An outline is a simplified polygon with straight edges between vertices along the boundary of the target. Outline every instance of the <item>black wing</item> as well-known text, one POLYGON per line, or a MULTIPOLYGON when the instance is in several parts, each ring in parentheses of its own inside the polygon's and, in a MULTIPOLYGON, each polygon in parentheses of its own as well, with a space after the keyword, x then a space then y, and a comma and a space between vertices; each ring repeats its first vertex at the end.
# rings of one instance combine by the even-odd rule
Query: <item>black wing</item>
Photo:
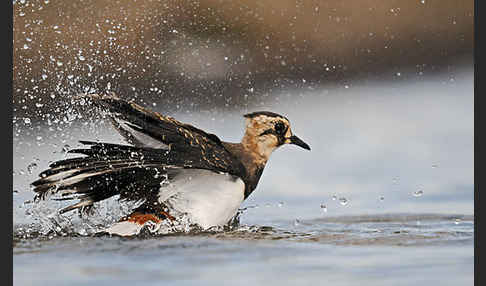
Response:
POLYGON ((216 136, 205 132, 192 126, 144 109, 136 104, 127 102, 112 96, 106 97, 91 95, 93 102, 106 110, 122 135, 137 146, 132 146, 104 143, 81 141, 87 148, 69 150, 70 153, 82 154, 86 156, 58 161, 50 165, 48 169, 40 174, 40 179, 32 183, 33 187, 39 198, 44 198, 49 194, 55 194, 59 195, 57 199, 79 199, 81 201, 60 211, 63 212, 79 208, 91 207, 93 203, 119 194, 121 199, 141 201, 156 201, 157 196, 164 181, 173 178, 185 168, 204 169, 232 174, 241 177, 246 177, 245 168, 222 144, 216 136), (165 146, 169 148, 155 148, 144 146, 145 139, 140 135, 147 136, 156 143, 160 142, 159 147, 165 146))
POLYGON ((146 109, 132 102, 128 102, 120 99, 113 95, 107 96, 95 95, 86 96, 96 105, 101 107, 107 111, 115 127, 119 132, 129 143, 139 147, 147 147, 167 149, 183 156, 189 161, 196 165, 209 169, 226 172, 237 175, 241 175, 245 168, 242 165, 223 145, 221 141, 216 135, 208 133, 191 125, 182 123, 170 117, 146 109))
POLYGON ((66 159, 52 163, 47 170, 39 174, 41 178, 32 183, 33 191, 37 193, 36 198, 44 199, 49 195, 56 195, 55 200, 64 200, 79 199, 79 202, 62 210, 61 213, 79 208, 83 209, 92 206, 94 202, 100 201, 115 195, 120 195, 120 199, 139 201, 155 201, 163 181, 172 179, 182 167, 177 166, 178 160, 173 160, 162 150, 112 144, 80 141, 89 147, 85 149, 75 149, 68 151, 72 153, 83 154, 88 156, 66 159), (170 165, 173 161, 176 165, 170 165))

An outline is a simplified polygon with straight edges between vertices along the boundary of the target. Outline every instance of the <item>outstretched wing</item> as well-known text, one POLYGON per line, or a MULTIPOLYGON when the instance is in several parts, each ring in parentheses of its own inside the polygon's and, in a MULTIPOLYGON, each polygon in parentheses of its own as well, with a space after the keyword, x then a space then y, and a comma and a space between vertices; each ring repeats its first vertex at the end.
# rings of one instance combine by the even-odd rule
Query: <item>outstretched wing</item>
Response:
POLYGON ((132 102, 125 101, 113 95, 105 96, 94 94, 86 96, 96 105, 101 107, 107 111, 113 124, 118 131, 129 143, 139 147, 145 147, 165 149, 184 157, 187 161, 184 167, 189 167, 193 164, 206 169, 211 169, 241 176, 245 171, 243 166, 223 145, 221 141, 216 135, 207 133, 191 125, 182 123, 170 117, 146 109, 132 102))
POLYGON ((51 164, 49 169, 40 174, 41 178, 32 183, 35 191, 41 199, 49 194, 56 194, 60 200, 80 199, 79 202, 62 210, 64 212, 79 208, 83 209, 91 207, 94 202, 100 201, 115 195, 120 195, 120 199, 140 201, 157 201, 163 182, 179 175, 185 169, 200 169, 226 173, 243 178, 247 175, 243 164, 233 156, 216 136, 205 132, 190 125, 179 122, 173 119, 145 109, 138 105, 120 99, 114 96, 88 95, 92 102, 106 110, 115 126, 122 135, 135 146, 80 141, 88 148, 75 149, 68 152, 87 156, 62 160, 51 164))
MULTIPOLYGON (((162 181, 171 179, 182 167, 171 165, 171 157, 166 155, 164 150, 144 148, 140 148, 132 146, 80 141, 89 148, 69 150, 69 153, 83 154, 88 156, 65 159, 52 163, 48 169, 39 174, 40 178, 32 183, 33 191, 37 194, 37 198, 44 199, 48 195, 56 195, 55 200, 64 200, 79 199, 79 202, 62 210, 64 212, 79 208, 91 207, 94 202, 100 201, 119 194, 121 199, 137 201, 156 200, 162 181)), ((183 162, 179 161, 179 165, 184 166, 183 162)))
POLYGON ((216 171, 208 167, 205 162, 188 165, 188 163, 183 155, 178 153, 161 149, 143 148, 132 146, 84 141, 80 142, 88 147, 68 151, 71 153, 82 154, 87 156, 66 159, 52 163, 49 168, 40 174, 40 179, 32 183, 33 191, 37 193, 37 197, 42 199, 49 195, 55 195, 54 200, 66 200, 79 199, 80 201, 62 210, 64 212, 80 208, 83 209, 91 207, 94 203, 119 194, 121 199, 134 201, 157 202, 159 197, 164 195, 163 187, 177 176, 182 175, 191 169, 216 171))

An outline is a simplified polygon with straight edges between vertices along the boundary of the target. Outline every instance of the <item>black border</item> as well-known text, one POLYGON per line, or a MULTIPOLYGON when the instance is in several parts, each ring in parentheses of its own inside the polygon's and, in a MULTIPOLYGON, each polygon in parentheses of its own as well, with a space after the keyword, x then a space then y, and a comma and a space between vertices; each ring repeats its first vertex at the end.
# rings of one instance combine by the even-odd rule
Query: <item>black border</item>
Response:
POLYGON ((4 18, 6 22, 4 26, 8 28, 5 39, 7 51, 3 53, 3 57, 6 61, 5 65, 6 69, 3 78, 6 83, 4 83, 3 105, 2 105, 4 120, 2 120, 2 132, 5 134, 1 141, 4 143, 3 165, 2 180, 5 183, 2 191, 4 198, 4 209, 7 214, 2 216, 2 226, 6 230, 2 234, 2 240, 7 240, 2 243, 5 251, 3 267, 6 272, 3 275, 5 285, 13 285, 13 195, 13 156, 12 152, 13 136, 12 124, 13 108, 12 100, 13 88, 13 8, 13 0, 1 1, 7 6, 3 9, 7 14, 4 18))

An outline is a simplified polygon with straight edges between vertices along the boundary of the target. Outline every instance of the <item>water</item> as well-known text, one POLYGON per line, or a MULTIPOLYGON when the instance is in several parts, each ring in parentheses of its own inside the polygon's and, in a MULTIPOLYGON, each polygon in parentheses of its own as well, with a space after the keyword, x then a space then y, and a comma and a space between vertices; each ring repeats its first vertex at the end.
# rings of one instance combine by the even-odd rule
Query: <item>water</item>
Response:
MULTIPOLYGON (((32 202, 33 196, 28 184, 51 162, 70 156, 64 151, 78 146, 78 139, 123 142, 107 123, 91 123, 85 119, 69 119, 64 123, 49 125, 22 117, 14 133, 14 173, 13 199, 14 213, 14 285, 85 285, 90 283, 124 285, 228 285, 267 285, 431 285, 472 285, 474 260, 473 183, 473 75, 471 70, 454 73, 454 82, 449 82, 450 74, 445 74, 419 81, 405 79, 405 75, 400 76, 400 84, 364 82, 306 91, 291 91, 273 95, 274 101, 257 108, 241 111, 269 110, 285 114, 291 121, 294 133, 311 145, 311 153, 294 146, 282 147, 273 154, 256 191, 244 202, 240 225, 229 230, 182 233, 163 236, 142 235, 133 239, 94 234, 129 211, 129 206, 118 204, 114 199, 98 204, 94 218, 79 218, 76 213, 59 216, 55 212, 67 202, 32 202)), ((241 139, 243 124, 241 114, 211 113, 171 114, 179 120, 194 124, 230 142, 241 139)), ((154 109, 164 113, 163 107, 158 105, 154 109)))
POLYGON ((426 285, 434 282, 443 285, 473 285, 473 222, 471 216, 461 216, 461 224, 454 224, 457 217, 436 215, 400 215, 376 216, 340 217, 329 219, 302 220, 298 226, 288 221, 275 222, 275 226, 241 226, 231 231, 153 237, 125 238, 105 236, 95 237, 72 236, 68 237, 17 239, 14 248, 14 285, 32 284, 32 277, 36 277, 34 284, 65 285, 66 281, 75 285, 84 285, 88 283, 107 283, 119 285, 202 285, 226 285, 230 280, 232 285, 260 284, 283 285, 331 283, 335 285, 354 285, 358 280, 361 285, 426 285))

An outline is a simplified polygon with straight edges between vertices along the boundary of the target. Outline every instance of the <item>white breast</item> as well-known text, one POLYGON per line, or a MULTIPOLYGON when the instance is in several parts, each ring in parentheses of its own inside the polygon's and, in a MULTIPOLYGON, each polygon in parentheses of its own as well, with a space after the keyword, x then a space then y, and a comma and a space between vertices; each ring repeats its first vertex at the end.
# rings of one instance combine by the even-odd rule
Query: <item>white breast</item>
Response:
POLYGON ((186 169, 183 173, 178 176, 166 186, 162 187, 159 197, 159 202, 164 203, 179 212, 186 213, 190 216, 192 222, 196 223, 205 229, 214 226, 223 226, 236 214, 240 205, 244 199, 244 183, 240 178, 227 174, 216 173, 208 170, 194 169, 186 169))

